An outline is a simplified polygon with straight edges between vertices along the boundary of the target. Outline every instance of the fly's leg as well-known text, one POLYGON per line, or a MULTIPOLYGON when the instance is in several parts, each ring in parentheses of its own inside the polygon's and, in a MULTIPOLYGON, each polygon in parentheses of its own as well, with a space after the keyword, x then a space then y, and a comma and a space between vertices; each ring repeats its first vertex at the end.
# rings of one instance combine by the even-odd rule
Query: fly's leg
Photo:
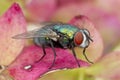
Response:
POLYGON ((77 59, 76 54, 72 43, 71 46, 72 52, 76 61, 78 65, 79 68, 80 66, 79 61, 77 59))
POLYGON ((74 49, 73 42, 72 43, 71 41, 68 36, 65 35, 67 34, 59 34, 63 37, 66 37, 69 41, 70 42, 71 42, 70 46, 71 49, 74 57, 78 65, 78 67, 80 67, 79 60, 78 62, 77 57, 74 49))
POLYGON ((89 63, 93 64, 94 63, 90 61, 87 57, 85 53, 86 49, 87 48, 84 48, 83 53, 83 54, 85 58, 89 63))
MULTIPOLYGON (((87 47, 86 47, 83 49, 83 54, 85 58, 89 63, 93 64, 93 62, 90 61, 87 57, 85 53, 87 47)), ((84 33, 86 36, 87 37, 87 40, 90 43, 91 40, 93 42, 93 40, 85 32, 84 33), (90 40, 90 41, 89 41, 90 40)))
POLYGON ((38 62, 42 60, 45 56, 46 54, 45 47, 46 46, 42 45, 43 54, 41 58, 37 61, 35 62, 38 62))
POLYGON ((52 42, 51 39, 49 39, 50 43, 52 49, 54 54, 54 58, 52 63, 50 67, 48 68, 50 69, 54 66, 56 57, 56 52, 52 42))

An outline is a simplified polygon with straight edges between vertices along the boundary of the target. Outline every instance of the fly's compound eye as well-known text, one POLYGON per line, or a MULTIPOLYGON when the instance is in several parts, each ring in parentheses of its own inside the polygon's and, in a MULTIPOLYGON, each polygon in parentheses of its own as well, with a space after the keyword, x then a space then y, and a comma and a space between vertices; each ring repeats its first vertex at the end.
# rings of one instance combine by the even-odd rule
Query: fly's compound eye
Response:
POLYGON ((74 42, 76 46, 82 45, 81 44, 83 41, 83 36, 82 32, 76 32, 74 38, 74 42))
POLYGON ((90 36, 90 35, 89 31, 85 29, 81 29, 78 33, 77 31, 74 38, 74 42, 76 46, 81 46, 79 47, 85 48, 89 46, 90 41, 89 40, 93 41, 92 40, 89 36, 90 36))

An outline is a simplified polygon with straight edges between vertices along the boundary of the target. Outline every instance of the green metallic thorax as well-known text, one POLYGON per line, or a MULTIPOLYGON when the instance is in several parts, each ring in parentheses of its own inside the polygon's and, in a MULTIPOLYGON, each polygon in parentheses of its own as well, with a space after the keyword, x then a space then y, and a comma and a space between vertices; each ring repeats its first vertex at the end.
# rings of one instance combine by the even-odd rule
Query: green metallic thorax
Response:
POLYGON ((80 29, 76 27, 71 25, 65 24, 61 24, 63 25, 54 25, 52 29, 54 30, 52 31, 55 31, 60 37, 58 39, 58 43, 60 43, 63 48, 68 48, 69 47, 71 42, 72 42, 74 38, 74 34, 80 29))
POLYGON ((70 39, 73 39, 75 32, 77 32, 79 29, 78 28, 71 25, 63 24, 65 25, 55 25, 53 29, 57 31, 59 33, 63 34, 70 39))

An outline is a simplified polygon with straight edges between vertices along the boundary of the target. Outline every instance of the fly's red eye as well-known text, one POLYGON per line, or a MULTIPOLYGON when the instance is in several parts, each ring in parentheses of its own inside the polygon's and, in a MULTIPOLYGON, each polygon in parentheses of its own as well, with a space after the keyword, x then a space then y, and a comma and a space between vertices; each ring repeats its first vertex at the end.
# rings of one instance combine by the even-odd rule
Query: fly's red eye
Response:
POLYGON ((77 32, 74 37, 74 42, 76 45, 80 45, 83 41, 83 36, 81 32, 77 32))

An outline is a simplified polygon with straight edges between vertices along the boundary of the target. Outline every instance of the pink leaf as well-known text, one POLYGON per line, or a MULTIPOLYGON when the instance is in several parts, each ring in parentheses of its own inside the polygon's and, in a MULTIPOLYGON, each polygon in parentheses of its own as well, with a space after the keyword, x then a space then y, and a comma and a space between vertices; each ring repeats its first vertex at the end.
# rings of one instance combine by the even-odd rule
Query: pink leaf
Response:
MULTIPOLYGON (((38 61, 41 57, 43 54, 42 49, 40 47, 34 46, 30 46, 25 48, 24 49, 23 51, 14 63, 10 65, 8 69, 10 74, 14 79, 15 80, 37 80, 37 78, 38 78, 47 72, 53 70, 58 69, 69 68, 73 68, 78 67, 78 66, 75 60, 73 55, 67 50, 62 49, 58 48, 55 48, 57 55, 56 59, 55 64, 52 68, 53 69, 48 69, 51 65, 53 61, 53 56, 54 58, 53 52, 51 48, 46 48, 46 53, 47 53, 46 55, 40 62, 36 63, 36 61, 38 61)), ((82 68, 82 66, 88 66, 88 63, 87 63, 83 61, 79 60, 79 62, 82 68)))
POLYGON ((0 46, 1 44, 0 49, 0 64, 3 65, 7 65, 11 63, 21 51, 24 45, 24 41, 22 40, 18 40, 12 39, 13 36, 19 33, 25 32, 26 28, 25 29, 26 25, 26 22, 24 18, 23 14, 18 4, 16 3, 14 3, 8 11, 1 17, 0 18, 0 35, 1 33, 0 38, 0 46))

